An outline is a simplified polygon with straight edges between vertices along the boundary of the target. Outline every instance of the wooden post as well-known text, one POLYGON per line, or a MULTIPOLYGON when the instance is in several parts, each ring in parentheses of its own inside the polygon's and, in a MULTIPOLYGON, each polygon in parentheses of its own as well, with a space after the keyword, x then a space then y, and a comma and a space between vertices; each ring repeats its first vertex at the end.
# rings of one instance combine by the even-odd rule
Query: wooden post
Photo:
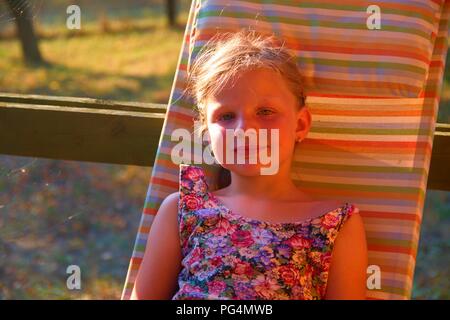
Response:
POLYGON ((38 45, 38 40, 35 34, 33 27, 33 23, 31 13, 28 6, 24 2, 20 1, 12 0, 6 0, 6 2, 13 16, 14 16, 17 28, 17 35, 20 41, 24 58, 26 63, 31 64, 44 64, 38 45))

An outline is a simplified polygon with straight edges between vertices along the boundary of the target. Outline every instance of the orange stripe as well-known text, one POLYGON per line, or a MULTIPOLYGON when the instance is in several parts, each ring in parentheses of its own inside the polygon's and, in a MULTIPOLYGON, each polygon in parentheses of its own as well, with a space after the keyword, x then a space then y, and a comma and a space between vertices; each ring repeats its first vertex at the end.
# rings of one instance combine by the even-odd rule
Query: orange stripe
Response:
POLYGON ((407 148, 413 150, 417 153, 417 149, 426 149, 430 148, 429 143, 427 142, 389 141, 355 141, 343 140, 321 139, 308 139, 304 141, 308 143, 306 144, 318 145, 329 144, 333 145, 333 147, 343 147, 347 146, 358 147, 364 147, 363 151, 371 147, 384 148, 386 147, 387 149, 391 148, 395 149, 400 148, 407 148))
POLYGON ((406 214, 389 212, 375 211, 362 211, 361 209, 361 215, 366 218, 376 218, 389 219, 409 221, 414 221, 420 223, 420 218, 418 215, 414 214, 406 214))
POLYGON ((191 124, 193 121, 194 116, 185 114, 172 109, 169 112, 169 116, 171 119, 175 119, 173 121, 176 119, 180 121, 188 122, 188 120, 191 124))
POLYGON ((440 0, 432 0, 433 3, 434 1, 434 3, 439 5, 440 7, 442 5, 442 1, 440 0))
MULTIPOLYGON (((362 146, 354 146, 350 145, 351 141, 346 146, 345 151, 348 152, 356 153, 356 152, 364 154, 368 153, 379 154, 387 154, 385 153, 394 154, 409 154, 413 155, 416 150, 412 148, 387 148, 382 146, 375 148, 366 147, 362 146)), ((314 151, 315 150, 320 151, 324 154, 329 154, 329 152, 324 151, 323 146, 324 144, 328 144, 326 140, 321 140, 322 144, 322 148, 319 143, 313 144, 312 141, 316 141, 317 139, 306 138, 306 139, 302 141, 304 150, 314 151)), ((424 152, 427 150, 420 150, 424 152)), ((429 149, 431 150, 431 146, 429 149)))
POLYGON ((316 92, 312 93, 308 93, 308 97, 321 97, 340 98, 353 98, 372 99, 385 99, 389 98, 391 99, 394 97, 390 96, 379 96, 375 97, 362 95, 352 95, 348 94, 344 95, 339 94, 323 93, 316 92))
POLYGON ((401 268, 397 266, 394 267, 387 265, 380 259, 380 261, 375 260, 375 261, 371 259, 370 264, 374 265, 372 264, 379 265, 381 268, 382 266, 382 271, 385 272, 398 273, 407 275, 410 274, 410 270, 406 267, 401 268))
MULTIPOLYGON (((315 76, 305 76, 304 78, 305 86, 308 86, 312 88, 316 88, 322 86, 337 87, 339 88, 346 87, 353 90, 355 89, 359 89, 362 91, 367 91, 367 88, 372 88, 392 90, 400 86, 399 82, 373 81, 358 81, 352 80, 336 79, 326 78, 315 76)), ((401 84, 401 87, 413 92, 418 88, 415 86, 405 84, 401 84)))
POLYGON ((154 176, 154 177, 151 178, 151 184, 157 184, 163 186, 165 186, 178 189, 179 185, 178 186, 178 181, 173 181, 162 178, 158 178, 154 176))
MULTIPOLYGON (((162 159, 164 158, 159 158, 158 162, 158 166, 161 166, 168 169, 174 167, 178 168, 178 165, 177 165, 173 162, 170 160, 162 159)), ((176 187, 178 191, 178 180, 176 187)), ((164 152, 160 152, 163 154, 163 153, 165 154, 164 152)), ((178 170, 177 168, 176 170, 178 170)))
POLYGON ((187 70, 187 64, 180 64, 179 68, 177 69, 185 71, 187 70))
POLYGON ((439 59, 441 60, 435 60, 431 61, 430 66, 430 68, 435 68, 440 70, 444 65, 443 60, 439 59))
MULTIPOLYGON (((430 116, 434 115, 433 110, 403 110, 405 109, 399 110, 386 110, 382 111, 378 110, 355 110, 331 109, 315 108, 313 103, 311 106, 311 110, 313 114, 322 115, 345 116, 345 115, 352 116, 370 116, 374 117, 385 116, 402 116, 400 117, 409 116, 418 116, 416 117, 425 116, 430 116)), ((364 103, 361 103, 361 106, 364 106, 364 103)), ((334 104, 331 101, 330 104, 334 104)))
POLYGON ((142 226, 139 228, 139 232, 144 234, 148 234, 150 230, 150 227, 142 226))
POLYGON ((386 55, 398 57, 405 57, 414 59, 422 61, 425 63, 429 64, 430 60, 426 58, 423 54, 417 54, 417 48, 405 48, 404 51, 397 50, 391 50, 387 49, 388 45, 392 49, 392 46, 388 44, 383 46, 384 45, 377 44, 373 47, 366 46, 364 47, 360 47, 356 46, 352 43, 341 43, 339 47, 338 42, 333 42, 329 43, 328 41, 327 45, 308 45, 304 42, 291 45, 292 48, 302 51, 316 51, 338 53, 345 53, 355 55, 373 55, 377 56, 382 55, 386 55))
MULTIPOLYGON (((428 11, 413 5, 403 4, 396 3, 382 2, 382 4, 378 4, 381 6, 386 9, 386 8, 397 9, 402 10, 406 12, 410 11, 420 13, 424 16, 427 16, 429 19, 434 20, 434 16, 433 15, 430 11, 434 11, 435 10, 430 10, 428 11)), ((362 4, 360 0, 346 0, 344 3, 347 5, 353 5, 357 6, 362 4)), ((330 1, 328 3, 335 4, 334 0, 330 1)))
POLYGON ((135 264, 140 264, 142 262, 143 258, 139 257, 132 257, 131 260, 132 263, 135 264))
MULTIPOLYGON (((377 192, 358 190, 337 190, 336 188, 332 188, 332 193, 334 196, 349 197, 355 198, 376 199, 382 198, 386 199, 401 200, 407 200, 418 201, 419 195, 415 194, 384 192, 377 192)), ((329 195, 331 190, 324 188, 319 189, 306 186, 302 186, 301 189, 317 195, 329 195)), ((360 186, 361 190, 364 186, 360 186)))
POLYGON ((144 208, 143 210, 143 214, 152 215, 156 215, 157 211, 156 209, 150 208, 144 208))
POLYGON ((408 248, 397 246, 376 245, 368 243, 368 250, 373 251, 385 252, 398 253, 402 253, 411 255, 414 259, 416 258, 416 254, 412 248, 408 248))
POLYGON ((392 44, 388 43, 360 43, 340 41, 336 41, 332 39, 327 39, 328 34, 324 33, 324 39, 327 43, 327 45, 317 45, 317 39, 304 39, 300 40, 299 38, 291 37, 284 37, 289 48, 301 51, 316 51, 340 53, 346 53, 356 55, 364 54, 367 55, 387 55, 405 57, 417 59, 429 64, 430 62, 428 51, 423 51, 419 55, 416 47, 400 45, 395 46, 396 50, 392 50, 392 44))

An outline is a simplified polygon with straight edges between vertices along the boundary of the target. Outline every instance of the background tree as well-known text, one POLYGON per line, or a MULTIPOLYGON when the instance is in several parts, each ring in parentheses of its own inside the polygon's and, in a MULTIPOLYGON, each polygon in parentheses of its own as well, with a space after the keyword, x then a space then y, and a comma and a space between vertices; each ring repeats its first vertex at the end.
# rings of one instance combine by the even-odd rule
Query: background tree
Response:
POLYGON ((25 62, 31 64, 40 64, 45 63, 43 59, 38 46, 38 40, 35 34, 33 26, 32 15, 30 8, 27 1, 15 0, 5 0, 10 11, 11 15, 14 19, 16 24, 17 30, 17 35, 20 41, 23 55, 25 62))
POLYGON ((177 0, 166 0, 166 5, 167 15, 170 27, 174 27, 178 24, 176 23, 177 9, 177 0))

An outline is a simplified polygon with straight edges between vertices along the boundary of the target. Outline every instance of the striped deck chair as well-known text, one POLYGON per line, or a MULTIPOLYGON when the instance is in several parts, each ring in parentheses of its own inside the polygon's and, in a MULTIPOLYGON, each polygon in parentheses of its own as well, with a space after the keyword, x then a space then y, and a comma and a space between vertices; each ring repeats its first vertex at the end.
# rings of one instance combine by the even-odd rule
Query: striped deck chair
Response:
MULTIPOLYGON (((161 135, 141 220, 121 299, 129 299, 144 252, 150 227, 161 202, 167 195, 178 190, 179 164, 171 160, 171 149, 178 141, 171 141, 171 132, 178 128, 192 129, 194 113, 192 99, 182 95, 186 82, 188 68, 203 44, 217 32, 235 31, 246 28, 280 37, 298 59, 298 66, 304 77, 307 104, 311 111, 313 119, 311 131, 295 151, 292 176, 296 184, 311 193, 354 203, 359 209, 365 225, 369 252, 369 265, 382 272, 380 286, 367 288, 367 299, 410 299, 422 217, 433 139, 448 43, 447 38, 450 1, 438 0, 348 0, 342 3, 331 0, 304 1, 300 0, 193 0, 191 6, 175 78, 161 135), (380 29, 377 29, 376 12, 381 12, 380 29)), ((211 189, 217 188, 218 167, 214 165, 202 165, 211 189)))

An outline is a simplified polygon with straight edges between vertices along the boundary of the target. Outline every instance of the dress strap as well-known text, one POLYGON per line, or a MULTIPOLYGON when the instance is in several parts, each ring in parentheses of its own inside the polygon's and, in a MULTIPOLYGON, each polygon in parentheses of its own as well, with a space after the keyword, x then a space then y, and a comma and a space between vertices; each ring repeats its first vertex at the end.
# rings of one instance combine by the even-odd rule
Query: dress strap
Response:
POLYGON ((328 238, 333 245, 340 230, 345 224, 348 219, 354 214, 359 212, 359 208, 352 203, 346 202, 344 206, 328 213, 322 217, 321 225, 326 228, 325 229, 329 233, 328 238))
POLYGON ((191 211, 201 209, 203 204, 203 200, 208 194, 208 189, 209 189, 203 169, 199 166, 192 165, 186 164, 180 164, 179 182, 180 202, 180 209, 191 211))
POLYGON ((180 244, 184 253, 187 248, 187 240, 199 221, 199 210, 200 210, 210 207, 209 199, 208 186, 204 172, 202 168, 198 166, 186 164, 180 164, 179 179, 179 193, 178 214, 178 218, 180 237, 180 244))

